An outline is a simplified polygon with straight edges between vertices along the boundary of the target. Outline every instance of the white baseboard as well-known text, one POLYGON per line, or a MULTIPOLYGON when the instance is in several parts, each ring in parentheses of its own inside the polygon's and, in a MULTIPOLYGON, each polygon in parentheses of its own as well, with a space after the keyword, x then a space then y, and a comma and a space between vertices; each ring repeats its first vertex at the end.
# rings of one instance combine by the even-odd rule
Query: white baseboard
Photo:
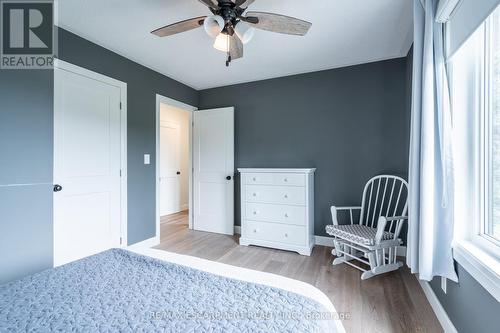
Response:
POLYGON ((406 246, 400 246, 399 248, 398 246, 397 252, 397 256, 402 257, 406 257, 406 254, 407 250, 406 246))
POLYGON ((439 301, 439 300, 432 289, 428 281, 421 280, 416 277, 426 297, 429 302, 441 325, 445 333, 459 333, 448 316, 445 310, 439 301))
POLYGON ((183 211, 188 210, 189 206, 187 203, 186 204, 182 204, 180 207, 181 211, 183 211))
POLYGON ((315 239, 315 245, 333 247, 333 238, 324 236, 317 236, 316 234, 315 239))
POLYGON ((159 236, 155 236, 155 237, 150 238, 140 242, 130 245, 128 248, 136 250, 138 249, 151 248, 160 244, 160 238, 159 236))

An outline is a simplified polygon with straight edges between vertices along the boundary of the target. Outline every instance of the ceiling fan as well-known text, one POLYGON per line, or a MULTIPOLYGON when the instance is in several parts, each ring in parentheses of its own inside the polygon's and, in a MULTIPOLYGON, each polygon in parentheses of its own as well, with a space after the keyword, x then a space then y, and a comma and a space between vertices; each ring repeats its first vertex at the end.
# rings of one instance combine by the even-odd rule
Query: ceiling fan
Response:
POLYGON ((301 36, 306 35, 312 24, 308 22, 292 17, 271 13, 251 11, 246 12, 248 6, 252 4, 255 0, 198 0, 209 8, 212 13, 212 16, 202 16, 178 22, 162 27, 151 32, 153 34, 160 37, 164 37, 194 29, 203 26, 207 34, 215 39, 214 48, 227 53, 226 67, 233 60, 243 57, 243 44, 248 43, 252 39, 254 32, 254 28, 285 34, 301 36))

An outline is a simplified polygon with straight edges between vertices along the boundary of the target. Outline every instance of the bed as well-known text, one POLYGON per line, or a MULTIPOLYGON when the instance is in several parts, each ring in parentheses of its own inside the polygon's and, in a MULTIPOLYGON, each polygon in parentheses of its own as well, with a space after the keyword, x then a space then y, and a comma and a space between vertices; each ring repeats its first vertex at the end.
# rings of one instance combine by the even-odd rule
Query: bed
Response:
POLYGON ((331 301, 322 292, 308 284, 276 275, 236 267, 193 257, 152 249, 131 249, 113 249, 0 286, 0 332, 30 331, 35 332, 59 331, 110 332, 242 332, 345 332, 331 301))

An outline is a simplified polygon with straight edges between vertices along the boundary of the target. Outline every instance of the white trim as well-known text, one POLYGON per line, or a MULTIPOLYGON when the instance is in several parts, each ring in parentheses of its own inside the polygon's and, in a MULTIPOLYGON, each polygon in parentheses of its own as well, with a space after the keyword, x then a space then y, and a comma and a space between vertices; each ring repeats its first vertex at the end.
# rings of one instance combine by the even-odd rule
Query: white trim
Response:
POLYGON ((498 260, 490 255, 479 247, 474 245, 472 242, 465 241, 461 241, 454 245, 453 252, 454 259, 481 285, 498 301, 500 302, 500 264, 498 260))
POLYGON ((183 204, 180 206, 181 211, 184 211, 189 209, 189 204, 187 203, 183 204))
POLYGON ((120 224, 121 244, 124 248, 128 243, 128 211, 127 207, 128 197, 127 181, 128 177, 127 168, 127 155, 128 151, 127 142, 127 83, 109 77, 86 69, 64 61, 59 59, 54 59, 54 68, 63 70, 105 83, 120 88, 120 93, 121 111, 120 115, 121 123, 121 152, 120 171, 121 169, 120 192, 120 206, 121 210, 120 214, 121 218, 120 224))
POLYGON ((121 88, 121 190, 122 188, 121 197, 121 208, 122 224, 121 226, 122 230, 121 234, 122 240, 121 244, 124 246, 128 245, 128 166, 127 168, 128 161, 127 157, 128 155, 128 151, 127 124, 128 123, 127 116, 127 84, 123 82, 123 86, 121 88))
POLYGON ((404 257, 406 257, 407 251, 407 247, 405 246, 401 246, 397 248, 397 256, 404 257))
POLYGON ((461 0, 441 0, 440 2, 439 0, 438 8, 437 8, 435 21, 438 23, 445 23, 449 21, 452 17, 461 0))
POLYGON ((418 281, 426 297, 441 325, 445 333, 458 333, 458 332, 454 325, 448 316, 445 310, 437 297, 428 282, 417 278, 418 281))
POLYGON ((238 168, 237 170, 241 173, 267 173, 271 172, 282 173, 304 173, 308 174, 310 173, 314 173, 316 169, 314 168, 292 168, 294 169, 288 168, 282 168, 284 169, 278 168, 238 168))
POLYGON ((333 237, 321 236, 314 235, 315 241, 315 245, 325 246, 329 247, 333 247, 334 245, 333 241, 333 237))
POLYGON ((87 77, 91 79, 100 81, 105 83, 111 85, 115 86, 119 88, 126 88, 127 83, 112 78, 84 68, 65 61, 60 59, 55 58, 54 61, 54 67, 60 69, 61 69, 77 74, 87 77))
MULTIPOLYGON (((160 153, 160 104, 166 104, 189 112, 189 161, 188 165, 189 175, 189 200, 188 207, 194 207, 193 202, 193 171, 192 158, 193 152, 192 147, 193 141, 192 134, 193 114, 198 108, 164 96, 156 94, 156 106, 155 129, 156 133, 155 152, 155 195, 156 210, 155 225, 156 223, 155 233, 156 237, 160 237, 160 203, 159 205, 160 194, 159 175, 160 161, 159 157, 160 153)), ((188 214, 189 216, 189 229, 193 229, 193 209, 190 209, 188 214)))
POLYGON ((154 237, 153 237, 137 243, 131 245, 126 248, 130 250, 135 250, 148 249, 156 246, 160 244, 160 239, 159 235, 154 237))
POLYGON ((500 303, 500 256, 499 247, 492 238, 491 242, 484 229, 491 216, 490 203, 491 197, 490 178, 490 130, 489 107, 490 99, 488 86, 489 82, 489 33, 490 18, 471 36, 451 61, 453 72, 452 97, 457 117, 454 121, 457 146, 455 158, 458 162, 455 171, 457 175, 455 202, 460 203, 455 205, 455 228, 453 248, 453 258, 500 303))

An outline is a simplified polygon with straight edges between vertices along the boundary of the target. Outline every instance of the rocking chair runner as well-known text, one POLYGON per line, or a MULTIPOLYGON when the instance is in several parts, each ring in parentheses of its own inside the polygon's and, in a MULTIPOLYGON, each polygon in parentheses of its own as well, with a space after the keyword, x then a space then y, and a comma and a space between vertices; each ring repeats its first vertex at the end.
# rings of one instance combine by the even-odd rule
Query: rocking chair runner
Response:
POLYGON ((362 205, 358 207, 331 207, 333 225, 326 226, 326 232, 334 237, 334 248, 331 253, 338 257, 333 261, 333 265, 345 263, 362 271, 361 279, 365 280, 376 275, 395 270, 402 266, 402 262, 397 261, 397 248, 403 243, 399 237, 403 224, 407 219, 408 184, 405 180, 397 176, 381 175, 370 179, 364 188, 362 199, 362 205), (339 225, 337 218, 340 211, 348 212, 350 224, 339 225), (369 270, 353 263, 354 259, 370 267, 369 270), (356 211, 360 211, 359 220, 355 221, 354 217, 356 211))

